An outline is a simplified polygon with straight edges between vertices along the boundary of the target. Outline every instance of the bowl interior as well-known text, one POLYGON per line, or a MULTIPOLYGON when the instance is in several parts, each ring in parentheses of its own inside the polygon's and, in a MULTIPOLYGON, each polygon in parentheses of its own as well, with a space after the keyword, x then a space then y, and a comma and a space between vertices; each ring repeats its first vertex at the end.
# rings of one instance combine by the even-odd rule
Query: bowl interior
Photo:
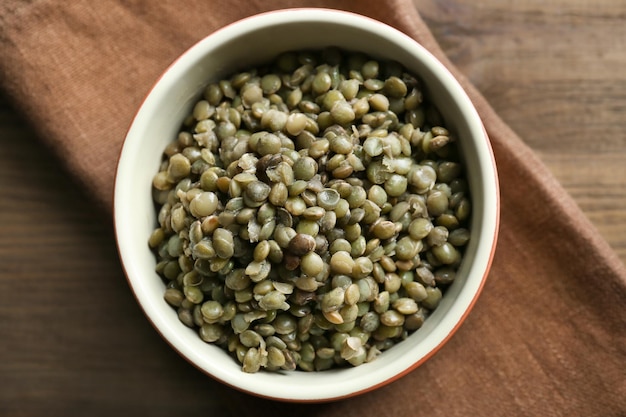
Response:
POLYGON ((289 401, 316 401, 341 398, 370 390, 404 374, 422 362, 440 347, 460 324, 479 293, 491 261, 497 232, 498 202, 497 180, 491 150, 482 125, 468 98, 447 70, 424 49, 406 36, 378 22, 348 13, 322 10, 292 10, 265 14, 227 26, 200 42, 180 57, 163 75, 143 103, 126 137, 118 167, 115 192, 115 222, 120 257, 134 294, 150 320, 166 340, 184 357, 196 366, 224 383, 257 395, 289 401), (164 146, 175 138, 181 124, 206 84, 241 69, 267 61, 287 50, 318 49, 330 46, 363 52, 374 57, 397 60, 422 79, 431 99, 440 110, 447 124, 459 137, 471 190, 473 206, 471 240, 456 279, 439 306, 420 330, 370 363, 353 368, 313 373, 297 372, 244 374, 237 363, 219 348, 202 342, 196 332, 182 325, 173 309, 163 301, 164 286, 154 271, 155 259, 146 242, 156 223, 156 215, 151 198, 151 179, 157 171, 164 146))

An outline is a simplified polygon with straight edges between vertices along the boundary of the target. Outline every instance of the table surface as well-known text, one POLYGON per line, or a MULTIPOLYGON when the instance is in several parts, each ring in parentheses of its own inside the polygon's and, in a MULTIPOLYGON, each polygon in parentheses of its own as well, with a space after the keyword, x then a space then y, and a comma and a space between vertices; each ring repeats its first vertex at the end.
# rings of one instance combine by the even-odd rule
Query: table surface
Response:
MULTIPOLYGON (((1 288, 0 295, 0 415, 68 415, 80 408, 92 416, 122 410, 140 410, 148 395, 155 415, 187 409, 219 411, 219 403, 207 410, 206 389, 219 391, 220 387, 187 364, 166 346, 136 306, 118 263, 112 228, 105 213, 93 209, 92 203, 29 129, 25 121, 11 109, 5 97, 0 97, 0 272, 1 288)), ((524 1, 416 0, 423 17, 452 61, 468 76, 503 118, 541 158, 624 262, 626 258, 626 44, 626 3, 618 0, 589 1, 585 0, 524 1)))

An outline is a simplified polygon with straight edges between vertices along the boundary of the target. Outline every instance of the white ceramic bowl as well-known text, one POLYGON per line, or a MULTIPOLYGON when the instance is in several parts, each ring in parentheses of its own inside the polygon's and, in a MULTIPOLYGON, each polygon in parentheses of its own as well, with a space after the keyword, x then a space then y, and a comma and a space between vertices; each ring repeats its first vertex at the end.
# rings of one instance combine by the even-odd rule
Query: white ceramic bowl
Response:
POLYGON ((442 64, 412 39, 392 28, 374 20, 345 12, 316 9, 295 9, 267 13, 248 18, 221 29, 197 43, 170 66, 156 83, 140 108, 127 134, 118 164, 114 200, 115 227, 120 257, 134 295, 152 324, 167 342, 187 360, 207 374, 225 384, 255 395, 284 401, 319 402, 354 396, 382 386, 410 372, 434 354, 456 331, 476 301, 485 281, 495 249, 499 215, 499 199, 497 177, 492 150, 479 116, 463 89, 442 64), (244 67, 266 61, 287 50, 320 49, 325 45, 363 52, 371 56, 396 60, 422 79, 434 102, 443 115, 447 126, 457 133, 466 166, 472 197, 471 239, 455 281, 447 291, 438 307, 419 330, 372 362, 352 368, 310 373, 299 371, 280 373, 260 372, 253 374, 243 373, 240 366, 220 348, 203 342, 194 331, 181 324, 176 313, 163 299, 164 285, 155 272, 155 259, 146 242, 157 221, 151 197, 151 181, 158 168, 164 147, 175 137, 181 122, 200 95, 205 85, 244 67))

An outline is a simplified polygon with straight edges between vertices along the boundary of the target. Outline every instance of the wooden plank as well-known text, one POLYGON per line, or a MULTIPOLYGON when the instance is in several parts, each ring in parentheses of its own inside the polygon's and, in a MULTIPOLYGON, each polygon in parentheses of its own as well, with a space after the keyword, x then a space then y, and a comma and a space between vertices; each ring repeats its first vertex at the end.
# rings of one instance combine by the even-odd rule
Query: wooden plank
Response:
POLYGON ((477 2, 462 0, 414 0, 417 8, 448 56, 477 87, 499 114, 540 157, 616 252, 622 261, 626 262, 626 136, 626 26, 626 3, 609 0, 590 2, 580 0, 532 1, 510 1, 488 0, 477 2))

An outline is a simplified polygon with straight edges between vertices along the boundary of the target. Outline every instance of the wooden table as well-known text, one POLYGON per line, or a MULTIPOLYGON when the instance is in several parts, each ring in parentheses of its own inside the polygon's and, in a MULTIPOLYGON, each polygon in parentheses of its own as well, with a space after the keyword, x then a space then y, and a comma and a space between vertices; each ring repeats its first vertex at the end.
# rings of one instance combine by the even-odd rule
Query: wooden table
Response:
MULTIPOLYGON (((5 98, 0 98, 0 399, 0 415, 109 415, 115 413, 145 415, 224 415, 218 400, 222 387, 201 374, 172 352, 147 322, 133 298, 118 263, 112 228, 106 214, 94 209, 90 201, 12 109, 5 98), (216 392, 214 408, 207 409, 207 392, 216 392)), ((626 58, 626 3, 616 0, 589 2, 585 0, 524 1, 416 0, 423 17, 449 56, 474 83, 511 127, 535 150, 622 259, 626 263, 626 58)))

